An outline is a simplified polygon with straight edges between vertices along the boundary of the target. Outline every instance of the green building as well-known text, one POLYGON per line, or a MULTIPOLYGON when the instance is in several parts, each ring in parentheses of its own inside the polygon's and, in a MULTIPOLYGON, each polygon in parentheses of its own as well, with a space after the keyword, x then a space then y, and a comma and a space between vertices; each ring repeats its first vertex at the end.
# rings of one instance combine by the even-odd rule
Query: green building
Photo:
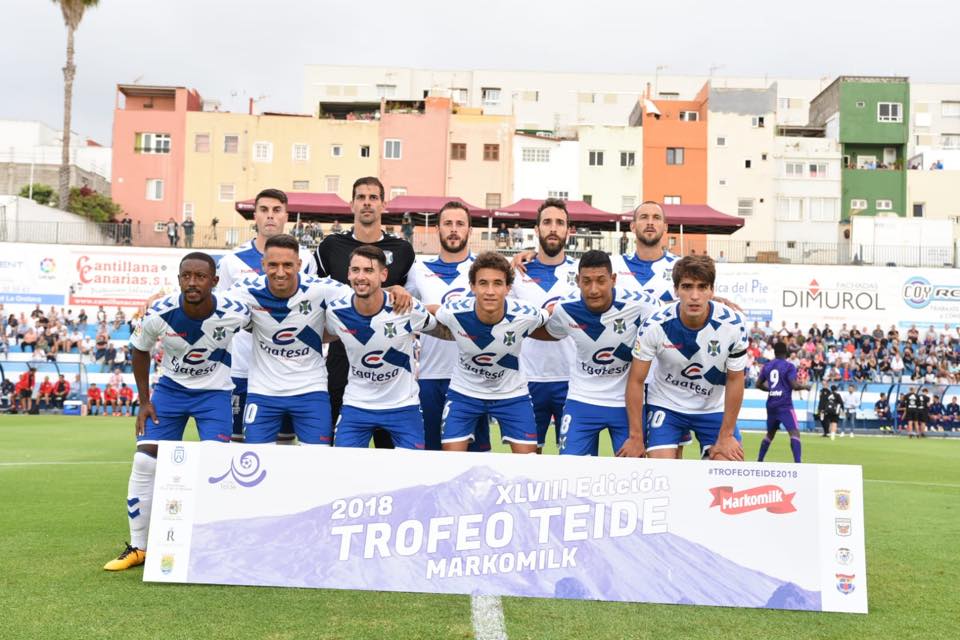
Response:
POLYGON ((876 77, 840 76, 812 100, 810 107, 810 124, 825 127, 826 137, 840 141, 842 158, 841 195, 841 220, 848 223, 852 215, 906 215, 906 152, 909 130, 909 116, 910 94, 908 77, 876 77))

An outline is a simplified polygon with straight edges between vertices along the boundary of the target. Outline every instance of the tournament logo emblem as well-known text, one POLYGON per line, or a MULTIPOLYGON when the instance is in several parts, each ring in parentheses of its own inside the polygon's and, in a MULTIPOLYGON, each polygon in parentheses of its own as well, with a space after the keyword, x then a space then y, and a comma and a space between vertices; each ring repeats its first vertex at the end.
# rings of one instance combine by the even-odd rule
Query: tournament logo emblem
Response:
POLYGON ((183 446, 176 446, 172 453, 171 457, 173 464, 182 464, 185 459, 185 450, 183 446))
POLYGON ((850 509, 850 490, 835 490, 835 507, 837 510, 846 511, 850 509))
POLYGON ((213 338, 216 342, 224 339, 226 335, 226 330, 222 327, 216 327, 213 333, 213 338))
POLYGON ((172 554, 164 554, 161 558, 161 562, 160 566, 161 572, 165 575, 169 575, 173 571, 175 562, 175 556, 172 554))
POLYGON ((312 310, 312 306, 309 300, 304 300, 299 303, 299 310, 300 314, 304 315, 309 314, 312 310))
POLYGON ((387 338, 394 338, 397 334, 395 323, 391 322, 384 323, 384 333, 387 338))
POLYGON ((839 592, 845 595, 848 595, 856 589, 853 581, 855 578, 855 574, 839 574, 835 574, 837 579, 837 588, 839 592))
POLYGON ((621 318, 614 319, 613 331, 619 334, 623 334, 626 330, 626 324, 625 320, 621 318))
POLYGON ((853 556, 852 551, 848 548, 842 547, 838 548, 835 554, 836 561, 840 564, 845 565, 850 565, 853 560, 853 556))
POLYGON ((165 510, 166 514, 171 516, 175 516, 179 515, 182 509, 182 502, 178 499, 168 499, 165 504, 165 510))
POLYGON ((504 345, 511 346, 515 344, 516 340, 515 331, 506 331, 504 335, 503 340, 504 345))
POLYGON ((710 340, 707 347, 708 355, 713 356, 718 356, 720 352, 720 345, 718 340, 710 340))
POLYGON ((229 469, 223 474, 219 476, 213 476, 208 478, 208 484, 217 484, 225 480, 228 476, 239 485, 243 487, 252 487, 261 483, 267 474, 266 470, 261 470, 259 457, 254 451, 247 451, 232 460, 229 469))
POLYGON ((846 537, 850 536, 852 532, 852 523, 850 518, 835 518, 835 530, 837 536, 846 537))

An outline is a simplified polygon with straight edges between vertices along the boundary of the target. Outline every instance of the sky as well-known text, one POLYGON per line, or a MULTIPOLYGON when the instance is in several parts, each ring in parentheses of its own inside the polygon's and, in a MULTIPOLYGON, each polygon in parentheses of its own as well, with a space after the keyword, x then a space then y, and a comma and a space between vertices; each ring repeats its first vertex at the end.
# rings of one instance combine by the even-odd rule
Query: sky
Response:
MULTIPOLYGON (((76 35, 76 65, 72 129, 109 145, 116 83, 135 83, 194 87, 206 98, 220 99, 225 110, 245 111, 248 97, 259 98, 258 110, 302 112, 303 65, 318 64, 630 73, 653 74, 657 65, 667 65, 664 74, 705 75, 716 65, 715 77, 736 76, 818 78, 840 75, 908 75, 915 81, 960 83, 960 68, 956 64, 956 27, 960 13, 960 3, 925 0, 910 2, 843 0, 806 0, 800 3, 746 0, 693 0, 655 3, 648 0, 485 0, 481 3, 415 0, 398 1, 292 0, 104 0, 87 12, 76 35)), ((0 119, 40 120, 58 129, 63 125, 63 82, 66 33, 59 7, 51 0, 0 0, 0 119)))

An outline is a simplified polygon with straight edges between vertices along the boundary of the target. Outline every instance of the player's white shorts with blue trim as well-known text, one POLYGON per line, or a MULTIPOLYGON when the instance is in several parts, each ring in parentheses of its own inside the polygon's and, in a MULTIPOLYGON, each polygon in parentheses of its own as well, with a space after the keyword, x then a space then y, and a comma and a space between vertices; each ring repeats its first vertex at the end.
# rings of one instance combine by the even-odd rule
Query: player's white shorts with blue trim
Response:
MULTIPOLYGON (((666 408, 648 404, 644 418, 645 443, 647 451, 662 449, 675 449, 680 445, 685 431, 692 431, 696 436, 701 448, 701 456, 705 456, 709 449, 717 441, 723 417, 723 412, 700 414, 685 414, 666 408)), ((735 427, 733 436, 741 442, 740 431, 735 427)))

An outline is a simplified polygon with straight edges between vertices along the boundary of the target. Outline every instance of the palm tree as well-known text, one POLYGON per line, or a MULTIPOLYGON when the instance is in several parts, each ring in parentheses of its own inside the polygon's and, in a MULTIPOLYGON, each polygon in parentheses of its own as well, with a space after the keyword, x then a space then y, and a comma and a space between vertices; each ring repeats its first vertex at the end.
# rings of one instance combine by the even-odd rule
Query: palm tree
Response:
POLYGON ((66 210, 69 203, 69 179, 71 114, 73 82, 76 70, 74 62, 74 35, 82 19, 86 9, 97 5, 100 0, 52 0, 60 6, 67 31, 66 63, 63 68, 64 82, 64 120, 62 136, 62 157, 59 172, 59 205, 61 209, 66 210))

